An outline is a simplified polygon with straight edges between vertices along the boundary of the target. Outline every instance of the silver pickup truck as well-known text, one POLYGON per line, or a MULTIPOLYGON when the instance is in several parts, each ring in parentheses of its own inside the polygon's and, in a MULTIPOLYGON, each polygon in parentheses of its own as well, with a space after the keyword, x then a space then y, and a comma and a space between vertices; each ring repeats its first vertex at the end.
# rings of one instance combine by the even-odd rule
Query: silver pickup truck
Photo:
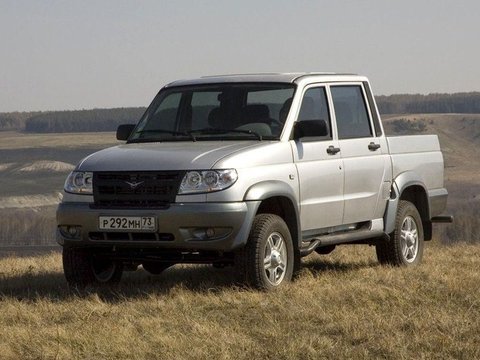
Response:
POLYGON ((161 89, 137 125, 121 125, 117 131, 117 138, 127 143, 100 151, 82 160, 66 180, 63 199, 57 210, 58 241, 63 247, 63 263, 65 276, 70 285, 105 284, 119 281, 124 270, 137 269, 140 264, 150 273, 157 274, 176 263, 206 263, 218 267, 233 265, 241 283, 262 289, 273 289, 291 280, 300 265, 300 259, 314 251, 325 255, 341 244, 366 244, 375 246, 379 262, 383 264, 411 266, 421 262, 425 240, 432 240, 432 222, 451 222, 451 216, 440 216, 446 206, 447 196, 443 176, 444 166, 437 135, 386 137, 367 77, 357 75, 325 73, 283 73, 217 76, 170 83, 161 89))

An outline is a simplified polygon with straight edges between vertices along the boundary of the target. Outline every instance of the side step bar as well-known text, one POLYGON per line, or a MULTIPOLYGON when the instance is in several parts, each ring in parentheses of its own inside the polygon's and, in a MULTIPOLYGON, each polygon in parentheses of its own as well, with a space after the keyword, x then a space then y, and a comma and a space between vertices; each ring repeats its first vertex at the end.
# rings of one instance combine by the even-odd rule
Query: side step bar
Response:
POLYGON ((454 219, 455 218, 451 215, 445 215, 443 216, 436 216, 431 218, 431 222, 434 223, 453 223, 454 219))
POLYGON ((344 232, 337 234, 332 234, 326 235, 316 238, 311 239, 311 240, 306 247, 304 247, 300 250, 301 256, 305 256, 309 254, 314 251, 318 247, 320 247, 332 245, 336 245, 344 243, 348 243, 367 239, 380 237, 385 235, 384 231, 379 230, 373 231, 369 229, 364 229, 355 231, 348 232, 344 232))

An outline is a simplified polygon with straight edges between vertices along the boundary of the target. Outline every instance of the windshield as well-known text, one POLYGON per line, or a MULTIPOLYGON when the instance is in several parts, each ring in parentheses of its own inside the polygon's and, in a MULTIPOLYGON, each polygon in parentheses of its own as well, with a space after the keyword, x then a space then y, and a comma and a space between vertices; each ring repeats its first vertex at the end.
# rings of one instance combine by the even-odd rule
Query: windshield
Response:
POLYGON ((149 107, 130 137, 128 142, 173 141, 220 140, 241 140, 264 139, 268 140, 279 139, 290 107, 295 88, 293 84, 257 84, 231 83, 227 84, 206 85, 187 87, 168 88, 160 92, 149 107))

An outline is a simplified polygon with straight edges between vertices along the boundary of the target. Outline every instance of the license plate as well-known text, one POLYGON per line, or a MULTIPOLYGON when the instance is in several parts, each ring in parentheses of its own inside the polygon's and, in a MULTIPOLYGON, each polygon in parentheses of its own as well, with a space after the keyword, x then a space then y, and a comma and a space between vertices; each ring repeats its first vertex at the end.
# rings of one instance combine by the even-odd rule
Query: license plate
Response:
POLYGON ((152 231, 156 231, 156 226, 155 217, 151 216, 136 217, 132 216, 99 216, 99 230, 131 230, 152 231))

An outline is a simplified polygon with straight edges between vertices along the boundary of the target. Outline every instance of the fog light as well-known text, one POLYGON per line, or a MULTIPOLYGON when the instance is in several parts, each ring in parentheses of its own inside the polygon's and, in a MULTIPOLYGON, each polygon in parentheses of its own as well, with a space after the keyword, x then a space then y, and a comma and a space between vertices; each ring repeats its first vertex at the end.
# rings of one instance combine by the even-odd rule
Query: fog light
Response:
POLYGON ((212 228, 208 228, 205 233, 207 238, 210 238, 215 236, 215 230, 212 228))
POLYGON ((60 226, 59 229, 62 236, 66 238, 72 239, 76 239, 80 238, 81 232, 81 227, 79 226, 73 226, 69 225, 71 226, 60 226))
POLYGON ((215 230, 212 228, 197 228, 193 230, 193 236, 198 239, 203 240, 211 238, 215 236, 215 230))

